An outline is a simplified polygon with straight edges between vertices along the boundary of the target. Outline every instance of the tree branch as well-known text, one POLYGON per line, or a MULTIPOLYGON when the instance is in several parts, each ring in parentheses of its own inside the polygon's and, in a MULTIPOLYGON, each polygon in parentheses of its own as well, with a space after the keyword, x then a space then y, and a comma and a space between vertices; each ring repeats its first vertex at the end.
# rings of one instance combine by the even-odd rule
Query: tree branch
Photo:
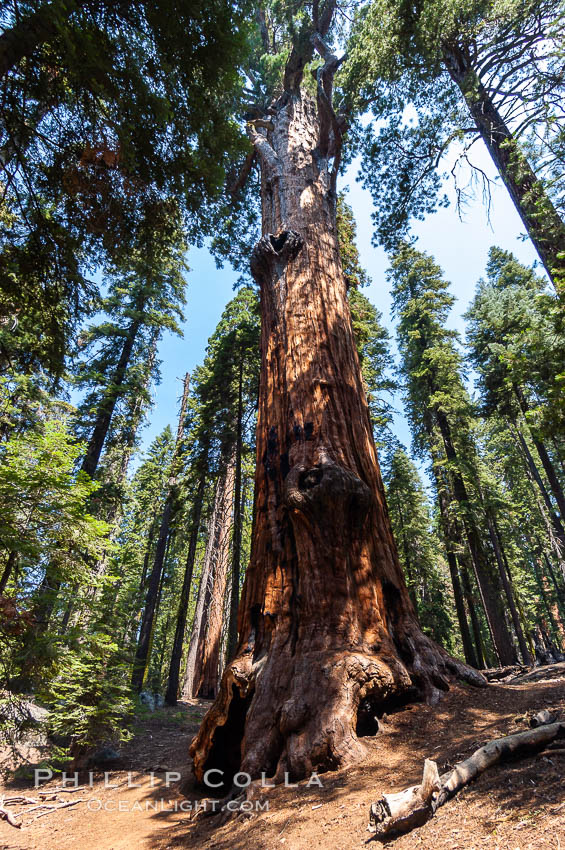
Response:
POLYGON ((247 132, 256 152, 267 171, 267 178, 270 180, 281 176, 281 163, 276 153, 268 141, 266 136, 256 131, 254 124, 250 123, 247 126, 247 132))
POLYGON ((234 197, 244 188, 250 173, 257 153, 254 146, 251 151, 248 153, 235 181, 228 187, 228 192, 234 197))
POLYGON ((312 43, 324 61, 324 65, 317 69, 316 73, 317 87, 317 97, 320 125, 320 134, 319 147, 321 155, 327 157, 330 150, 331 131, 333 135, 333 149, 334 162, 331 174, 331 189, 335 192, 337 177, 341 155, 343 128, 332 106, 333 86, 333 81, 336 70, 346 57, 339 58, 333 54, 318 31, 311 36, 312 43))
MULTIPOLYGON (((313 46, 312 37, 306 32, 293 41, 292 49, 286 64, 284 74, 284 91, 291 93, 297 91, 301 82, 305 66, 313 57, 313 46)), ((327 0, 319 11, 319 2, 313 4, 313 29, 318 37, 323 38, 327 33, 331 24, 336 5, 336 0, 327 0)))
POLYGON ((54 37, 59 33, 61 24, 65 22, 71 14, 86 4, 84 0, 77 2, 70 0, 54 0, 50 3, 42 4, 38 10, 23 18, 11 28, 4 31, 0 37, 0 77, 3 77, 23 59, 33 54, 37 48, 54 37))

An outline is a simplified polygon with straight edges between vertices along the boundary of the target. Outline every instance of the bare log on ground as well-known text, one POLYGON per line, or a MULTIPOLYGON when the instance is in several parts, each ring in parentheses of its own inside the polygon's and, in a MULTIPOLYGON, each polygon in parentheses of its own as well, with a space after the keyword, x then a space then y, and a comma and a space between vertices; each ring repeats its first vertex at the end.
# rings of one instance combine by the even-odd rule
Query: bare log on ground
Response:
POLYGON ((555 711, 551 711, 544 709, 529 717, 529 724, 531 728, 535 728, 553 723, 557 718, 557 714, 555 711))
POLYGON ((486 770, 499 762, 536 753, 544 749, 552 742, 565 737, 565 721, 538 726, 534 729, 490 741, 476 751, 467 759, 456 764, 454 768, 439 777, 436 763, 426 758, 422 783, 395 794, 386 794, 378 801, 371 805, 368 830, 381 837, 397 833, 405 833, 425 823, 445 803, 486 770))
POLYGON ((56 806, 50 806, 48 810, 37 815, 34 820, 36 820, 42 817, 50 814, 61 809, 70 807, 78 804, 87 800, 87 798, 79 798, 81 799, 72 800, 61 804, 56 806))
POLYGON ((523 674, 529 670, 528 667, 521 665, 507 665, 509 666, 482 670, 482 673, 489 682, 498 681, 503 680, 510 676, 523 674))
POLYGON ((536 681, 549 680, 556 678, 565 678, 565 662, 559 662, 557 663, 536 668, 526 673, 511 677, 508 681, 511 685, 520 684, 524 684, 536 681))
POLYGON ((19 823, 14 819, 19 815, 12 813, 8 810, 4 808, 0 807, 0 818, 5 820, 11 825, 16 828, 21 828, 21 823, 19 823))

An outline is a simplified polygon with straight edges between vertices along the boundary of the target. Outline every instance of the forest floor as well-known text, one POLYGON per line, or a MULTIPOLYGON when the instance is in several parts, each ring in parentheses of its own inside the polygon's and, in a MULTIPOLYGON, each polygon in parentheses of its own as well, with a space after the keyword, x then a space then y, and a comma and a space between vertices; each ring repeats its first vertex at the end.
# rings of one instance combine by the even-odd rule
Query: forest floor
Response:
MULTIPOLYGON (((119 763, 109 769, 108 784, 118 787, 104 788, 104 773, 96 770, 92 787, 57 796, 52 805, 64 802, 75 804, 59 810, 40 809, 30 812, 31 805, 13 805, 9 811, 23 811, 21 830, 0 821, 0 850, 138 850, 181 850, 186 847, 220 850, 298 850, 376 848, 383 846, 366 831, 370 803, 383 794, 420 782, 425 757, 436 759, 440 772, 470 754, 486 740, 526 729, 526 713, 551 707, 565 717, 565 671, 557 678, 518 684, 492 684, 480 691, 461 685, 453 687, 436 708, 417 704, 389 716, 377 736, 365 739, 369 751, 366 760, 356 768, 321 774, 322 787, 301 783, 294 787, 279 786, 263 793, 269 810, 221 823, 222 815, 209 816, 179 809, 182 802, 201 800, 201 795, 190 789, 187 749, 208 704, 202 700, 179 704, 177 709, 161 709, 139 718, 134 739, 123 747, 119 763), (182 773, 180 782, 173 776, 167 789, 164 770, 182 773)), ((464 850, 565 850, 565 753, 563 749, 494 767, 442 808, 430 822, 410 834, 387 842, 395 850, 464 850)), ((0 789, 6 797, 22 793, 32 798, 38 793, 26 782, 12 780, 0 789)), ((61 787, 60 777, 41 786, 41 791, 61 787)))

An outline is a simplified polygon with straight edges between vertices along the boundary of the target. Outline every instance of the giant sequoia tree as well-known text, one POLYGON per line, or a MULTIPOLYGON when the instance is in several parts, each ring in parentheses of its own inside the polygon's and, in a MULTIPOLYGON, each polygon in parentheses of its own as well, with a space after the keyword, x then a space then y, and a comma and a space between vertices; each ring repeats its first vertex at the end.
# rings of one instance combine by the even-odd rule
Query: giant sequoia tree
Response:
POLYGON ((258 15, 262 39, 262 87, 264 109, 255 108, 248 132, 260 167, 262 235, 251 256, 251 270, 260 289, 262 321, 262 361, 258 411, 255 526, 252 550, 240 607, 238 650, 223 675, 220 691, 190 749, 199 781, 212 766, 224 770, 226 784, 239 768, 256 777, 263 771, 281 781, 286 770, 294 777, 352 762, 365 752, 355 729, 361 700, 379 710, 389 701, 436 697, 453 673, 481 683, 482 677, 452 659, 421 632, 404 580, 390 527, 354 339, 338 247, 336 220, 336 184, 345 121, 333 109, 332 82, 339 62, 330 49, 335 2, 301 4, 294 15, 273 5, 274 22, 264 9, 258 15), (308 66, 317 65, 313 87, 308 66))

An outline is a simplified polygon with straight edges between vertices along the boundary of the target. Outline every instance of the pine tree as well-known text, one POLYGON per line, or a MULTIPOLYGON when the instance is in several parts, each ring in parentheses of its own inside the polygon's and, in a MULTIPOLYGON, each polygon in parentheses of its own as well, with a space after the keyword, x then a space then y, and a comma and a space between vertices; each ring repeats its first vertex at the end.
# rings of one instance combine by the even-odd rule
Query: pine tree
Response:
POLYGON ((499 574, 502 565, 497 561, 498 571, 494 569, 484 542, 483 524, 486 519, 478 490, 479 476, 472 430, 473 412, 461 376, 461 356, 455 347, 456 334, 444 326, 453 301, 439 268, 429 257, 404 242, 393 256, 390 275, 393 286, 394 310, 399 319, 397 334, 406 394, 407 412, 416 443, 420 449, 430 454, 432 446, 439 442, 448 471, 452 491, 461 513, 461 520, 495 648, 502 664, 514 663, 516 656, 509 630, 505 622, 499 574))
POLYGON ((161 239, 171 215, 176 214, 194 242, 211 230, 210 213, 223 187, 230 160, 242 148, 242 133, 232 118, 233 101, 243 88, 237 70, 246 55, 248 30, 243 6, 222 0, 185 4, 173 1, 122 3, 45 0, 2 6, 3 33, 0 37, 0 82, 3 106, 0 127, 3 173, 2 209, 0 217, 0 314, 8 320, 2 328, 3 354, 26 370, 44 368, 60 376, 82 319, 96 308, 97 292, 91 281, 92 271, 122 264, 145 247, 148 238, 161 239))
POLYGON ((82 470, 92 477, 95 473, 116 412, 147 395, 146 382, 155 379, 156 374, 146 376, 143 364, 151 361, 156 366, 153 350, 164 329, 180 334, 177 321, 182 319, 185 284, 183 272, 186 268, 183 257, 185 246, 178 228, 173 234, 169 243, 147 256, 133 257, 123 269, 116 269, 109 283, 109 291, 102 304, 105 315, 102 321, 88 329, 82 341, 83 361, 78 365, 75 381, 77 387, 88 392, 80 407, 79 433, 87 435, 88 445, 82 465, 82 470))
POLYGON ((487 268, 487 280, 479 283, 476 296, 466 315, 471 360, 480 375, 479 386, 485 410, 499 412, 507 418, 515 430, 527 463, 545 498, 544 485, 527 445, 531 441, 537 454, 550 492, 559 514, 555 521, 556 530, 563 541, 562 519, 565 515, 565 494, 558 464, 563 456, 561 406, 559 402, 561 383, 558 377, 565 349, 563 336, 558 330, 560 320, 555 299, 544 292, 544 282, 530 269, 523 266, 508 252, 492 247, 487 268))
POLYGON ((182 462, 182 452, 189 393, 190 376, 188 372, 184 378, 175 445, 172 457, 166 496, 160 521, 152 568, 148 577, 148 585, 132 676, 132 686, 134 690, 141 691, 145 679, 155 621, 156 607, 157 607, 167 550, 170 541, 171 525, 175 512, 178 508, 178 480, 182 462))
MULTIPOLYGON (((194 383, 195 418, 190 463, 192 478, 198 482, 192 510, 190 543, 177 615, 174 644, 171 657, 166 696, 166 704, 175 705, 178 693, 180 670, 190 586, 194 574, 195 556, 206 483, 214 483, 219 497, 224 498, 225 485, 220 485, 233 461, 234 478, 229 509, 225 506, 217 513, 222 530, 218 530, 210 518, 208 542, 212 546, 214 535, 230 536, 230 609, 228 617, 228 631, 233 635, 239 601, 243 522, 242 510, 243 470, 246 456, 253 452, 255 416, 257 402, 259 367, 259 321, 257 295, 250 287, 243 287, 226 307, 208 345, 205 363, 196 371, 194 383)), ((216 547, 206 560, 210 573, 209 601, 215 608, 211 621, 217 625, 215 587, 212 581, 214 575, 222 582, 223 560, 216 575, 216 547)), ((199 596, 201 603, 192 629, 196 643, 201 630, 200 650, 204 648, 207 632, 196 620, 209 616, 203 597, 199 596)), ((193 695, 194 665, 193 657, 187 666, 183 688, 184 695, 193 695)), ((208 670, 208 692, 212 691, 212 674, 208 670)), ((201 593, 206 591, 206 577, 201 593)), ((197 651, 192 640, 193 655, 197 651)))
MULTIPOLYGON (((560 109, 556 105, 564 90, 559 71, 562 15, 560 2, 540 6, 538 2, 443 3, 427 0, 414 8, 401 2, 374 0, 360 11, 348 58, 347 89, 359 106, 371 107, 378 121, 376 135, 371 126, 366 136, 363 175, 377 202, 377 231, 387 248, 393 247, 399 236, 404 236, 410 217, 421 218, 437 207, 442 178, 438 167, 455 142, 461 147, 451 171, 460 205, 464 203, 469 190, 458 176, 457 164, 470 165, 469 149, 478 137, 483 141, 550 278, 559 288, 565 239, 563 209, 557 209, 542 174, 535 174, 525 154, 528 133, 545 144, 549 163, 555 158, 551 140, 559 137, 555 127, 560 109), (406 115, 410 106, 412 119, 406 115)), ((489 188, 483 171, 478 172, 484 188, 489 188)), ((439 203, 446 205, 445 195, 439 203)))
POLYGON ((452 635, 453 627, 449 603, 449 596, 444 574, 445 568, 438 556, 440 546, 432 528, 429 503, 416 467, 403 448, 396 448, 385 471, 384 479, 393 532, 396 540, 409 591, 417 612, 423 631, 447 649, 453 651, 452 635))

